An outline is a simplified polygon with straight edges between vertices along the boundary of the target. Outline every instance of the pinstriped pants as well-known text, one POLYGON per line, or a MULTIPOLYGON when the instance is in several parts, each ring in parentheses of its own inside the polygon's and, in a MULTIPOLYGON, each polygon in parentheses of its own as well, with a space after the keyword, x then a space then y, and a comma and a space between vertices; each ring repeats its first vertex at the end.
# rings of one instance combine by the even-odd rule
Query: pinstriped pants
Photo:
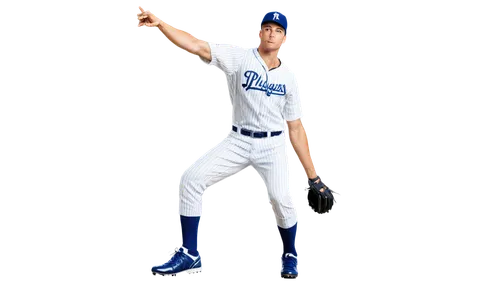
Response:
POLYGON ((284 133, 278 136, 263 138, 253 138, 231 131, 227 138, 200 158, 186 170, 181 179, 180 186, 179 211, 182 216, 201 216, 202 210, 202 196, 206 188, 244 169, 250 165, 256 169, 266 184, 269 199, 275 215, 278 226, 285 228, 292 227, 297 221, 296 214, 289 191, 288 166, 284 133))

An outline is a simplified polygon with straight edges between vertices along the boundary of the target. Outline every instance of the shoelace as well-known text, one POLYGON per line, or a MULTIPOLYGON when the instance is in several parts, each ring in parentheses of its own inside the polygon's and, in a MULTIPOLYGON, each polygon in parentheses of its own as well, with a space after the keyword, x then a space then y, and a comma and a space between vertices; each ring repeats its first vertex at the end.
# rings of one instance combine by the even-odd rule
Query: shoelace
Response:
POLYGON ((167 262, 169 262, 175 260, 175 258, 180 257, 181 253, 180 251, 176 251, 175 254, 169 257, 167 262))
POLYGON ((170 255, 169 254, 168 259, 158 262, 152 265, 162 265, 168 262, 172 261, 177 257, 180 255, 180 251, 176 251, 174 255, 170 255))
POLYGON ((297 257, 292 254, 288 253, 286 253, 284 259, 284 268, 291 267, 295 267, 297 264, 297 257), (286 259, 290 257, 296 258, 294 259, 286 259))

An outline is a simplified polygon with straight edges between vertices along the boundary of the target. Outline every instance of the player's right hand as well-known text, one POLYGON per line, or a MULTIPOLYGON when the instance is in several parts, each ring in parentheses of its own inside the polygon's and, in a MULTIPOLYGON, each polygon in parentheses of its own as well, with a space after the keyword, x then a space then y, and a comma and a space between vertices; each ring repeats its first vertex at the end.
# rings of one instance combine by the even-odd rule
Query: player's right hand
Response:
POLYGON ((140 27, 144 25, 150 27, 155 27, 159 25, 161 21, 160 19, 155 16, 155 15, 148 11, 144 11, 140 6, 139 8, 141 11, 141 13, 137 14, 139 22, 139 24, 138 26, 140 27))

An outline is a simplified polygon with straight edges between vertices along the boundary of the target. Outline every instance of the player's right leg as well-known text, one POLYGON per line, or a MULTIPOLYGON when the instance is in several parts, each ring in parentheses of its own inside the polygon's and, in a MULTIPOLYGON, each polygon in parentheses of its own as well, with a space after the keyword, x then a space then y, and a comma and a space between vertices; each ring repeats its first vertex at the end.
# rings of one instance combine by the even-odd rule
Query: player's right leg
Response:
POLYGON ((170 261, 162 265, 153 267, 152 272, 164 275, 173 275, 183 272, 189 272, 189 273, 201 271, 201 260, 197 248, 197 240, 198 224, 200 219, 202 207, 202 196, 206 188, 246 168, 250 163, 248 158, 249 156, 250 145, 247 138, 241 138, 244 136, 234 133, 231 134, 223 141, 200 158, 191 166, 186 170, 181 179, 179 197, 179 212, 181 217, 181 221, 183 244, 182 251, 177 251, 170 261))
POLYGON ((249 154, 251 146, 250 142, 251 138, 232 132, 228 137, 200 158, 185 171, 181 179, 179 190, 179 207, 180 215, 188 217, 196 217, 201 216, 202 210, 202 196, 206 188, 242 170, 250 165, 249 154))

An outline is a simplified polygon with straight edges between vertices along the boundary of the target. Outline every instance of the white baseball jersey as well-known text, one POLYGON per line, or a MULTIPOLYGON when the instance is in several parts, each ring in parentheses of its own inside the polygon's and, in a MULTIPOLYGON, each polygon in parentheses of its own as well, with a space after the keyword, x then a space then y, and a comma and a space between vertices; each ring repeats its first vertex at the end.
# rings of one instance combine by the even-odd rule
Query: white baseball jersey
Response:
POLYGON ((293 73, 283 64, 270 70, 260 56, 256 48, 252 49, 245 49, 234 46, 209 43, 211 50, 212 60, 209 64, 217 66, 225 72, 233 109, 233 124, 239 128, 243 128, 255 131, 279 131, 284 130, 284 120, 291 121, 298 119, 302 116, 300 101, 297 84, 293 73))

